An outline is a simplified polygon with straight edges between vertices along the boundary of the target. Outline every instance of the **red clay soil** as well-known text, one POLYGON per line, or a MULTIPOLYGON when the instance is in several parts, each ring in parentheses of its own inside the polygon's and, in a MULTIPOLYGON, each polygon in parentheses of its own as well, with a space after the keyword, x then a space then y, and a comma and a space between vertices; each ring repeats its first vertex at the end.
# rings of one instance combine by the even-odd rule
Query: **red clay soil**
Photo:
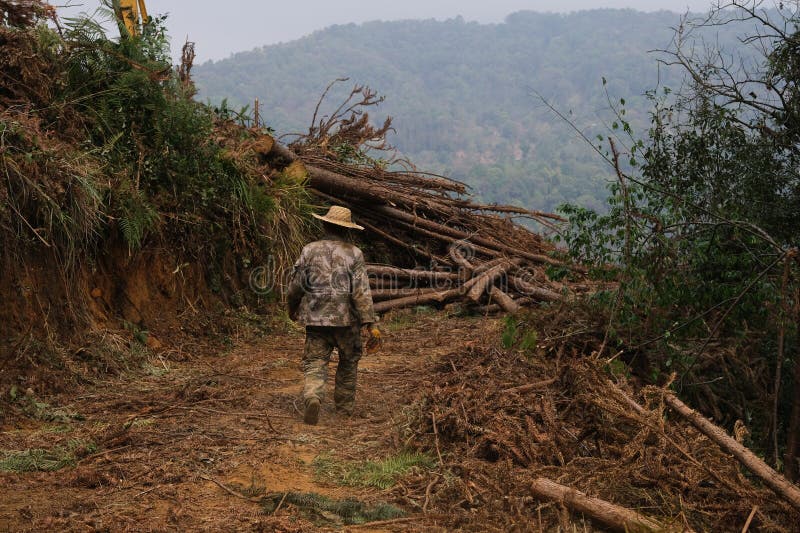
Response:
POLYGON ((316 480, 312 462, 319 454, 331 454, 343 461, 387 457, 403 448, 401 428, 409 420, 403 409, 416 395, 428 367, 456 346, 474 345, 498 327, 495 321, 479 318, 448 318, 418 314, 412 318, 404 314, 386 324, 387 341, 382 353, 364 356, 361 367, 357 411, 351 419, 336 414, 329 403, 324 404, 318 427, 303 425, 300 412, 302 333, 295 330, 269 336, 209 356, 183 352, 180 358, 150 355, 145 372, 138 371, 80 387, 45 401, 72 413, 79 413, 85 420, 62 423, 7 415, 0 436, 0 451, 51 448, 78 440, 96 442, 98 450, 78 450, 78 464, 54 472, 0 473, 0 531, 146 531, 181 530, 312 531, 335 527, 310 523, 293 506, 286 504, 273 514, 266 514, 255 500, 240 496, 286 491, 313 492, 339 499, 353 498, 366 503, 391 502, 409 513, 406 519, 383 525, 357 527, 359 531, 436 530, 435 518, 419 512, 422 502, 402 497, 402 485, 385 491, 336 485, 316 480))
POLYGON ((556 502, 536 499, 531 489, 534 479, 545 478, 655 519, 669 531, 742 531, 800 532, 800 515, 694 428, 665 409, 660 387, 635 387, 631 381, 608 371, 593 354, 601 340, 587 316, 546 308, 508 321, 405 310, 383 320, 387 341, 382 352, 363 357, 356 413, 351 418, 335 414, 329 402, 323 405, 319 426, 303 425, 300 412, 302 332, 287 325, 272 327, 273 333, 254 338, 252 333, 235 335, 230 349, 212 350, 208 344, 149 353, 143 368, 98 380, 45 400, 39 411, 60 412, 60 417, 24 415, 22 405, 36 406, 22 389, 0 423, 0 466, 12 450, 71 448, 78 463, 53 472, 0 473, 0 531, 522 531, 607 531, 604 526, 556 502), (426 452, 432 466, 409 471, 386 490, 346 484, 334 466, 332 475, 319 476, 314 460, 321 457, 338 465, 366 460, 391 458, 408 449, 426 452), (405 517, 352 526, 324 512, 311 515, 291 500, 266 506, 267 499, 295 493, 315 493, 339 501, 354 500, 370 506, 392 504, 406 513, 405 517), (529 347, 520 344, 532 325, 539 335, 529 347), (629 397, 643 405, 643 415, 629 409, 629 397), (509 325, 517 328, 517 337, 507 349, 509 325), (65 414, 79 413, 83 419, 64 419, 65 414))

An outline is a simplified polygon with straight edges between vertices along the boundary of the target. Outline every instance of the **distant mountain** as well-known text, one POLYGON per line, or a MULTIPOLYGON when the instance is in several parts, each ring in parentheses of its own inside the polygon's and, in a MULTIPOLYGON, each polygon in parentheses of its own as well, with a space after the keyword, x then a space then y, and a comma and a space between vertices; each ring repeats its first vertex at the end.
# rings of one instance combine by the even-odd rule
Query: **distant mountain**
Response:
POLYGON ((624 97, 630 121, 646 134, 649 107, 642 94, 663 84, 674 88, 681 83, 681 72, 658 65, 657 56, 648 51, 668 47, 680 17, 674 13, 603 9, 562 15, 520 12, 511 15, 501 24, 466 23, 461 17, 445 21, 415 20, 334 26, 295 41, 239 53, 227 59, 196 66, 194 74, 201 98, 241 106, 260 98, 266 122, 280 133, 306 131, 319 95, 334 78, 351 77, 328 101, 328 112, 356 82, 366 84, 386 95, 386 102, 371 114, 375 120, 392 115, 397 132, 391 141, 422 168, 450 175, 468 182, 482 199, 548 210, 565 201, 601 208, 609 171, 584 141, 579 140, 572 129, 544 106, 534 93, 538 92, 566 114, 591 139, 613 121, 606 90, 616 105, 624 97))

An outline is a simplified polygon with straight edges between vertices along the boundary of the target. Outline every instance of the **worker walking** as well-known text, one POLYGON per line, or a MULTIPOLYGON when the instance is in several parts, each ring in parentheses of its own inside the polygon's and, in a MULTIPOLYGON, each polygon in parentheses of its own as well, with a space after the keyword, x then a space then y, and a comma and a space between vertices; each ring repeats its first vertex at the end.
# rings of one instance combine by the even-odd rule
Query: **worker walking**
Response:
POLYGON ((361 327, 366 326, 370 332, 370 343, 380 338, 380 331, 373 325, 376 321, 363 254, 359 248, 348 242, 348 229, 364 230, 352 221, 350 209, 334 205, 324 216, 312 215, 322 221, 325 233, 322 239, 305 245, 295 265, 288 292, 289 317, 307 327, 303 360, 304 382, 304 423, 317 424, 327 376, 327 366, 334 348, 338 351, 339 360, 335 378, 334 402, 337 411, 352 415, 355 398, 358 362, 362 354, 361 327))

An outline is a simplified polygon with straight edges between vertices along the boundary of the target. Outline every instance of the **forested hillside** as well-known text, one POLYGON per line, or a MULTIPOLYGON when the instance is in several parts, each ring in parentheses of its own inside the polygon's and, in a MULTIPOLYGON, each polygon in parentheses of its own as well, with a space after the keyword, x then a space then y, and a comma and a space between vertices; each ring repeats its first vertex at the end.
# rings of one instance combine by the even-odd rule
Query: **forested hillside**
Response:
MULTIPOLYGON (((396 134, 389 139, 423 169, 441 172, 466 181, 482 199, 549 210, 566 200, 595 208, 603 205, 608 170, 565 123, 544 107, 533 91, 538 92, 571 117, 590 137, 606 132, 604 124, 612 122, 605 88, 616 102, 625 97, 631 124, 642 129, 647 128, 649 104, 641 95, 659 85, 679 86, 682 73, 659 65, 651 50, 668 47, 681 17, 672 12, 644 13, 628 10, 594 10, 563 15, 520 12, 510 15, 503 24, 466 23, 463 19, 385 22, 330 27, 297 41, 239 53, 226 60, 202 64, 194 71, 201 98, 217 103, 226 98, 231 106, 251 105, 256 97, 262 102, 264 120, 280 133, 306 131, 317 100, 327 84, 336 78, 351 77, 350 81, 369 85, 387 97, 374 118, 393 115, 396 134)), ((733 29, 724 26, 722 41, 731 40, 733 29)), ((342 83, 340 90, 350 90, 350 83, 342 83)))

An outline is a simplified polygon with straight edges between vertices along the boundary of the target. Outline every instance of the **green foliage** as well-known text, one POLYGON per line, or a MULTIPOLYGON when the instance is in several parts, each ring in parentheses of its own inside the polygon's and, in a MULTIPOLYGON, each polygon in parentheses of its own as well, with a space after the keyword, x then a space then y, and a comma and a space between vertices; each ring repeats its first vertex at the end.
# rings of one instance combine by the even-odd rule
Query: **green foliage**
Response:
MULTIPOLYGON (((618 179, 609 186, 608 209, 603 213, 572 204, 561 207, 571 222, 563 237, 573 257, 592 266, 595 277, 619 279, 619 289, 597 300, 610 317, 608 340, 635 356, 645 349, 647 366, 641 374, 660 383, 677 374, 676 387, 705 401, 720 399, 737 416, 753 424, 753 434, 763 445, 769 431, 779 431, 789 412, 779 407, 772 430, 769 426, 773 407, 766 400, 773 394, 774 366, 778 330, 786 321, 786 309, 792 308, 795 286, 782 287, 783 266, 792 257, 788 252, 800 239, 800 183, 796 172, 800 157, 800 129, 788 116, 794 113, 798 75, 784 49, 796 40, 797 33, 783 41, 759 41, 768 51, 760 70, 748 71, 746 84, 785 88, 782 109, 776 112, 769 95, 738 96, 739 86, 728 81, 744 74, 727 71, 725 65, 707 65, 705 57, 687 59, 683 65, 691 72, 692 86, 676 97, 668 90, 647 93, 653 109, 647 139, 638 139, 625 116, 625 102, 619 100, 611 150, 604 148, 602 135, 598 147, 617 168, 618 179)), ((797 359, 794 330, 786 327, 786 362, 797 359)), ((784 377, 782 391, 791 389, 790 381, 784 377)), ((787 18, 788 27, 796 27, 797 19, 787 18)), ((789 279, 797 279, 792 260, 789 279)), ((713 16, 736 16, 724 10, 713 16)), ((744 44, 755 42, 752 38, 742 38, 744 44)))
POLYGON ((60 408, 54 407, 47 403, 42 401, 35 396, 31 390, 22 393, 17 386, 12 386, 9 391, 9 399, 11 403, 17 405, 22 411, 26 415, 37 420, 51 422, 68 423, 77 420, 82 421, 86 418, 79 413, 71 411, 65 408, 60 408))
POLYGON ((55 408, 31 395, 26 395, 15 399, 17 403, 26 415, 38 420, 53 422, 70 422, 76 420, 84 420, 85 418, 79 413, 70 411, 63 408, 55 408))
MULTIPOLYGON (((689 112, 689 124, 683 125, 676 120, 681 110, 650 93, 654 111, 648 145, 639 139, 632 141, 631 162, 642 161, 638 176, 625 176, 609 186, 608 210, 603 214, 577 205, 563 205, 560 210, 570 218, 570 224, 563 236, 571 255, 579 261, 593 266, 594 276, 604 279, 622 279, 616 329, 632 332, 641 339, 668 330, 680 322, 682 335, 689 336, 703 332, 703 321, 690 319, 723 302, 738 300, 719 330, 720 334, 733 333, 744 319, 758 328, 765 327, 770 318, 756 311, 767 301, 775 299, 772 280, 758 278, 774 250, 772 244, 753 230, 753 224, 762 224, 771 213, 753 211, 750 194, 739 195, 748 176, 741 162, 765 154, 746 142, 747 133, 739 126, 735 115, 722 108, 712 109, 707 100, 695 101, 689 112)), ((770 163, 764 159, 758 174, 769 171, 770 163)), ((623 128, 634 138, 628 122, 620 119, 623 128)), ((627 343, 635 340, 628 334, 627 343)))
POLYGON ((0 149, 3 153, 0 174, 4 176, 6 195, 0 194, 6 200, 0 214, 15 217, 10 227, 14 228, 14 236, 23 241, 33 237, 39 243, 55 244, 61 252, 64 261, 71 264, 75 260, 78 251, 91 245, 101 233, 103 224, 103 196, 107 188, 102 182, 100 166, 93 151, 83 151, 47 141, 35 122, 23 116, 16 120, 0 115, 0 149))
POLYGON ((78 457, 93 453, 98 449, 94 443, 80 440, 69 440, 66 446, 57 446, 50 449, 30 449, 18 452, 10 451, 0 451, 0 472, 10 472, 19 473, 39 471, 49 472, 58 470, 65 467, 75 465, 78 457))
MULTIPOLYGON (((269 180, 251 141, 265 131, 243 129, 244 118, 223 105, 219 110, 192 100, 193 86, 184 84, 172 69, 163 16, 150 19, 138 36, 109 37, 103 27, 115 17, 108 1, 96 19, 83 17, 64 21, 63 37, 43 26, 19 32, 15 46, 29 46, 38 61, 26 65, 26 75, 41 86, 28 87, 28 78, 10 85, 11 94, 30 99, 31 111, 19 111, 23 106, 4 109, 5 88, 0 91, 0 149, 4 154, 0 171, 6 178, 0 196, 9 203, 2 202, 3 230, 16 229, 15 239, 26 244, 54 246, 71 266, 78 254, 93 253, 98 242, 120 236, 132 252, 156 238, 177 246, 177 252, 203 260, 211 272, 209 279, 220 279, 220 261, 234 249, 248 265, 264 264, 271 251, 277 259, 277 269, 290 264, 308 234, 311 205, 304 185, 281 177, 269 180)), ((0 73, 14 79, 19 69, 13 61, 0 60, 0 73)))
POLYGON ((320 455, 313 462, 317 476, 323 479, 340 484, 352 486, 374 487, 382 489, 387 489, 395 485, 398 479, 415 469, 428 469, 434 467, 435 461, 431 457, 425 454, 411 451, 402 451, 396 455, 377 461, 349 462, 338 462, 329 455, 320 455))
POLYGON ((337 500, 315 493, 301 493, 293 492, 277 492, 266 495, 261 501, 265 514, 272 514, 281 502, 297 507, 302 513, 317 524, 324 524, 332 522, 338 522, 347 525, 361 524, 376 521, 389 520, 405 516, 402 510, 389 504, 381 503, 374 506, 369 506, 359 501, 351 499, 337 500))
POLYGON ((141 191, 131 191, 126 194, 121 194, 119 210, 120 214, 119 225, 122 234, 130 249, 133 250, 140 248, 148 232, 154 228, 159 218, 158 214, 155 210, 147 201, 141 191))
POLYGON ((516 348, 524 352, 531 352, 536 349, 538 341, 538 333, 533 329, 527 326, 524 321, 520 321, 519 317, 509 315, 504 318, 504 326, 501 335, 501 344, 506 349, 516 348))

